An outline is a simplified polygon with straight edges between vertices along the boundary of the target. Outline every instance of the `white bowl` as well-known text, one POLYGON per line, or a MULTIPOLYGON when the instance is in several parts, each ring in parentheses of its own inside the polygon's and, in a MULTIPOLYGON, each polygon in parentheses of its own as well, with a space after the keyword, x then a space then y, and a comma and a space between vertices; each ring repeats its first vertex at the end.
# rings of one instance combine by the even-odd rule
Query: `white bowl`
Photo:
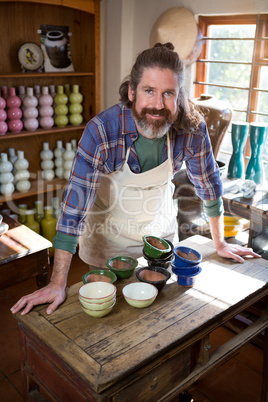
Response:
POLYGON ((116 300, 116 294, 112 299, 106 302, 102 303, 95 303, 87 302, 81 298, 79 298, 81 304, 84 308, 97 311, 102 310, 103 310, 110 307, 116 300))
POLYGON ((116 293, 117 288, 113 284, 105 282, 92 282, 84 285, 79 289, 79 299, 87 302, 97 304, 106 302, 112 300, 116 293))
POLYGON ((128 285, 125 286, 122 290, 123 295, 125 299, 131 306, 139 308, 143 308, 148 306, 153 303, 158 293, 158 292, 157 288, 153 285, 146 283, 140 282, 136 282, 138 283, 132 283, 128 285))
POLYGON ((91 310, 82 306, 83 311, 87 314, 91 316, 96 318, 100 318, 110 313, 116 302, 115 300, 114 303, 109 307, 105 309, 101 310, 91 310))

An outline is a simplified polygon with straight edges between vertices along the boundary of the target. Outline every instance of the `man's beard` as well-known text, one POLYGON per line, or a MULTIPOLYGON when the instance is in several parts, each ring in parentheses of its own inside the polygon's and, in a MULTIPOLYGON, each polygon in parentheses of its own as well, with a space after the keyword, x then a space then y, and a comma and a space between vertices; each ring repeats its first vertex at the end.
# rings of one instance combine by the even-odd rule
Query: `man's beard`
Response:
POLYGON ((142 131, 142 134, 148 138, 152 139, 161 138, 165 135, 171 126, 177 119, 178 113, 173 114, 168 110, 164 108, 159 110, 155 108, 143 108, 140 113, 137 112, 136 107, 136 101, 134 100, 131 108, 135 122, 136 122, 142 131), (162 120, 154 120, 149 117, 147 113, 154 115, 163 116, 162 120))

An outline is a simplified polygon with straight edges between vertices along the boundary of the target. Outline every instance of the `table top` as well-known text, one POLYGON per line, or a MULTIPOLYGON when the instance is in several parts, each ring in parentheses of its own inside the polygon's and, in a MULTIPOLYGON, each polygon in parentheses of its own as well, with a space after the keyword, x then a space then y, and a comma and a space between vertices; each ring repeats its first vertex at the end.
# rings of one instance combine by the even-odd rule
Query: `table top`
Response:
POLYGON ((240 190, 245 180, 239 179, 228 179, 227 177, 223 177, 222 181, 223 181, 224 190, 223 199, 225 202, 225 207, 228 203, 228 212, 238 214, 240 213, 244 218, 251 219, 263 225, 268 226, 268 192, 263 185, 257 185, 255 194, 253 198, 244 198, 240 190))
MULTIPOLYGON (((102 318, 94 318, 87 315, 82 311, 78 298, 78 290, 82 283, 74 285, 68 289, 66 301, 50 316, 45 313, 46 306, 39 306, 26 316, 16 315, 17 320, 33 333, 35 337, 44 341, 57 356, 73 367, 82 378, 97 392, 101 392, 148 364, 161 364, 163 357, 175 350, 200 339, 227 320, 231 318, 256 301, 268 294, 268 264, 266 260, 250 258, 243 264, 219 257, 211 240, 201 236, 194 236, 179 243, 196 249, 203 255, 202 270, 193 288, 182 287, 177 284, 175 275, 172 275, 165 287, 161 290, 153 304, 146 308, 140 309, 129 306, 122 296, 122 287, 129 283, 138 281, 135 275, 128 279, 118 280, 115 284, 117 288, 117 301, 110 314, 102 318)), ((142 257, 138 269, 145 261, 142 257)))
POLYGON ((3 217, 3 223, 6 223, 9 227, 8 231, 0 237, 0 265, 8 262, 42 250, 47 249, 52 246, 51 242, 46 239, 30 229, 24 225, 17 222, 13 219, 7 215, 0 213, 3 217))

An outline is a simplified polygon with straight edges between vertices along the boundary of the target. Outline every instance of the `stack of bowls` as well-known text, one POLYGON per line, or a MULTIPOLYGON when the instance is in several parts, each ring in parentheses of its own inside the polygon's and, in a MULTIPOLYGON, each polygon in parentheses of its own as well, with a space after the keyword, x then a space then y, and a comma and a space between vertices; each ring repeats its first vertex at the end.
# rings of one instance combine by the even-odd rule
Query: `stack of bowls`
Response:
POLYGON ((172 260, 173 256, 173 243, 168 240, 153 236, 143 236, 144 247, 143 248, 143 257, 147 260, 148 266, 156 266, 168 269, 170 265, 170 261, 172 260), (164 245, 165 248, 159 249, 152 245, 152 243, 156 245, 159 244, 164 245))
POLYGON ((83 285, 79 290, 79 300, 81 304, 83 311, 87 314, 93 317, 99 318, 104 316, 110 313, 116 302, 116 288, 113 284, 105 282, 93 282, 83 285))
POLYGON ((178 246, 173 249, 173 253, 174 257, 171 263, 172 272, 177 276, 177 281, 179 285, 189 287, 193 287, 197 277, 201 272, 202 270, 200 266, 202 259, 201 254, 197 251, 191 248, 182 246, 178 246))

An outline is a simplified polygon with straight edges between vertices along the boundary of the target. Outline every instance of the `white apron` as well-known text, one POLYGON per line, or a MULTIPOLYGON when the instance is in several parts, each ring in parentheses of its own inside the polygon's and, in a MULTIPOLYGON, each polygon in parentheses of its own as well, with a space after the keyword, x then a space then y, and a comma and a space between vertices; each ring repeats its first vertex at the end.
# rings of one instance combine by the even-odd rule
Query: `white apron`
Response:
POLYGON ((95 202, 86 219, 85 230, 79 241, 79 256, 85 262, 95 267, 106 268, 106 261, 110 258, 117 255, 127 255, 136 258, 142 256, 143 241, 142 236, 147 234, 165 238, 172 241, 176 238, 178 232, 177 228, 176 209, 172 198, 174 187, 171 181, 173 173, 169 136, 167 133, 168 159, 158 166, 143 173, 134 174, 127 163, 130 151, 130 147, 127 151, 126 160, 121 171, 117 171, 107 175, 102 175, 95 202))

